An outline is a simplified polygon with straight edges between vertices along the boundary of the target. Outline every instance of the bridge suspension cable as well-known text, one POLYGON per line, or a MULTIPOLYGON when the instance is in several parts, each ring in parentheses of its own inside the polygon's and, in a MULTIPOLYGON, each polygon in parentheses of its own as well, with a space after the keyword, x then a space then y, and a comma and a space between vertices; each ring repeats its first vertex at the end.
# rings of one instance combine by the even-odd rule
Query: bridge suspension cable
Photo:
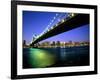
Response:
POLYGON ((67 14, 69 13, 56 13, 56 15, 52 18, 54 19, 50 20, 50 22, 47 26, 42 33, 39 34, 36 38, 40 37, 42 35, 51 29, 53 29, 54 25, 58 26, 57 25, 61 22, 64 22, 67 17, 73 17, 75 15, 72 13, 67 14))
POLYGON ((44 34, 50 27, 55 20, 59 14, 57 12, 56 14, 47 26, 44 30, 40 35, 44 34))

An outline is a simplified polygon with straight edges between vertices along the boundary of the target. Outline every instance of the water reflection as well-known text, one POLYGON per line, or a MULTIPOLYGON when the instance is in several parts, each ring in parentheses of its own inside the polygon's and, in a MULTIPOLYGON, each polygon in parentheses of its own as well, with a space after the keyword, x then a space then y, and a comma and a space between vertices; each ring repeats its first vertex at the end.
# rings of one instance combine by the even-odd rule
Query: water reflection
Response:
POLYGON ((89 46, 81 46, 83 47, 79 47, 63 48, 24 48, 23 51, 23 68, 36 68, 51 67, 55 67, 70 66, 80 66, 89 65, 89 46))

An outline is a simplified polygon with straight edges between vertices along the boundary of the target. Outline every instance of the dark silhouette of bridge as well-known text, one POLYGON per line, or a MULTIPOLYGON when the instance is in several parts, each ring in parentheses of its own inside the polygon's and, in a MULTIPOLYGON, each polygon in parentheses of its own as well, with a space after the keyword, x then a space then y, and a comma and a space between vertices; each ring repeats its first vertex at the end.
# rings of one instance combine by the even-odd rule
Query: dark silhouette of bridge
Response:
POLYGON ((89 24, 89 14, 78 14, 73 17, 67 18, 66 18, 61 22, 57 23, 53 28, 54 29, 51 29, 40 36, 38 38, 34 39, 34 42, 33 40, 31 45, 33 45, 41 41, 51 37, 62 33, 68 31, 79 27, 83 25, 89 24))

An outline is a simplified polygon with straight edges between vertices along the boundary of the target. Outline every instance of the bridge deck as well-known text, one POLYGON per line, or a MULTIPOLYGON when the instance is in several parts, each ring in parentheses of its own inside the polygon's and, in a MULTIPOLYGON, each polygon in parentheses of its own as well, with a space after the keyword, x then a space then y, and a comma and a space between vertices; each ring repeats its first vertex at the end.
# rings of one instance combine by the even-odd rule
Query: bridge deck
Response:
POLYGON ((38 43, 39 42, 43 40, 51 37, 62 33, 73 29, 79 27, 83 25, 89 24, 89 14, 79 14, 75 16, 70 19, 66 20, 64 23, 60 24, 56 27, 53 27, 55 28, 51 30, 44 34, 40 37, 35 40, 32 44, 38 43))

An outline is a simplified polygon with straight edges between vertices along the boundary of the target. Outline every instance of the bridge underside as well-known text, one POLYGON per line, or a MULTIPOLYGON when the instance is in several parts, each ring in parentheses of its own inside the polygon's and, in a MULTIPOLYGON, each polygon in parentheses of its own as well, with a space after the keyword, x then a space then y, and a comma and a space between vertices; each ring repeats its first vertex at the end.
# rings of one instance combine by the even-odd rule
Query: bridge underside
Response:
POLYGON ((33 45, 41 41, 51 37, 62 33, 73 29, 79 27, 83 25, 89 24, 89 14, 79 14, 75 16, 61 24, 56 27, 52 30, 51 30, 40 37, 38 38, 33 42, 32 41, 32 45, 33 45))

